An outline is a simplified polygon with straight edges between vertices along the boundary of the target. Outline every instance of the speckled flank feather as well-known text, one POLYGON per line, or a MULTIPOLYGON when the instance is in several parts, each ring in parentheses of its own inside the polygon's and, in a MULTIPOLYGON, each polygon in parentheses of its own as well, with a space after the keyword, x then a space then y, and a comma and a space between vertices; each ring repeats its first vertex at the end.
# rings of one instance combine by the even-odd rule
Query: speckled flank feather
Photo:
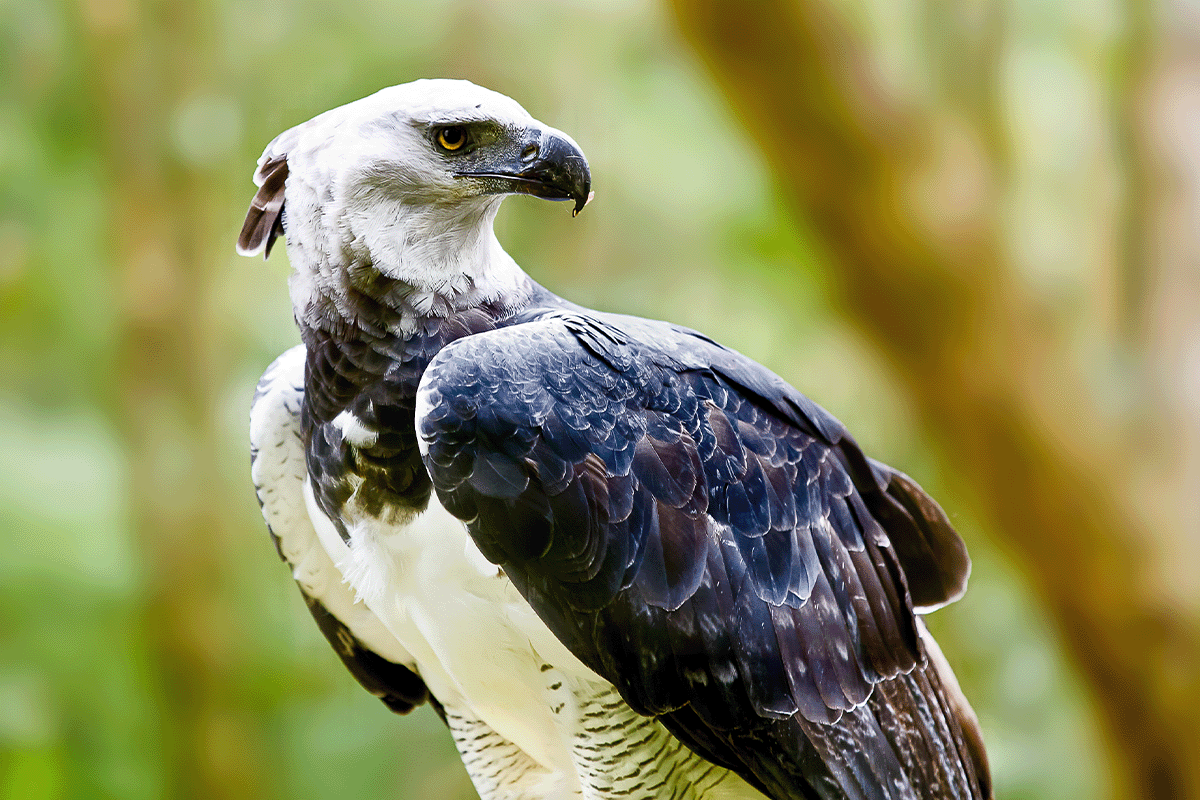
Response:
MULTIPOLYGON (((556 795, 555 775, 536 763, 530 756, 480 720, 457 709, 450 709, 446 715, 446 721, 460 754, 464 766, 481 800, 542 800, 556 795)), ((580 791, 569 790, 557 793, 564 798, 582 796, 580 791)))
POLYGON ((701 757, 686 747, 657 720, 635 714, 613 688, 606 687, 579 699, 580 721, 573 748, 576 765, 584 785, 594 787, 594 797, 633 798, 653 797, 668 800, 734 800, 738 798, 761 798, 761 794, 746 784, 731 772, 701 757))
POLYGON ((762 795, 733 774, 692 752, 655 720, 634 713, 612 687, 601 684, 580 684, 567 704, 574 717, 563 720, 565 730, 569 725, 573 766, 579 781, 573 785, 558 773, 546 769, 482 722, 457 711, 447 711, 447 722, 475 788, 483 800, 547 800, 551 798, 583 798, 587 800, 625 800, 647 798, 663 800, 761 800, 762 795))

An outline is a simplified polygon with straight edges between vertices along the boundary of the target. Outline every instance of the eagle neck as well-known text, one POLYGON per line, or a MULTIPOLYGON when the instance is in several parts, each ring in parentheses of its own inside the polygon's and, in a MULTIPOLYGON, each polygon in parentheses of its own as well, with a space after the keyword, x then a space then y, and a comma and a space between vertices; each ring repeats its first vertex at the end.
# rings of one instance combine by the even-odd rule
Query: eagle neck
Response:
POLYGON ((437 204, 411 205, 401 200, 373 197, 364 212, 362 201, 342 202, 339 214, 306 215, 287 222, 287 249, 295 268, 289 284, 295 315, 300 326, 342 333, 359 330, 373 337, 403 338, 425 327, 430 320, 446 319, 459 312, 485 304, 516 308, 527 302, 533 283, 505 251, 494 234, 493 223, 501 198, 487 197, 450 206, 437 204))

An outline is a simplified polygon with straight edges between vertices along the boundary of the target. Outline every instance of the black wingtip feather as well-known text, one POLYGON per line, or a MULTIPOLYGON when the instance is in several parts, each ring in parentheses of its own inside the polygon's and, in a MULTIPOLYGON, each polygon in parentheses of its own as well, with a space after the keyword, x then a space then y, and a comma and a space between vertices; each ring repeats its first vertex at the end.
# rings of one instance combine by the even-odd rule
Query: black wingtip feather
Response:
POLYGON ((380 699, 389 709, 398 714, 407 714, 431 698, 422 678, 406 666, 388 660, 363 645, 343 622, 331 613, 319 600, 310 596, 301 589, 307 605, 318 626, 355 679, 372 694, 380 699))
MULTIPOLYGON (((923 614, 935 610, 960 598, 965 592, 971 569, 971 561, 965 544, 941 508, 912 478, 877 461, 870 460, 870 465, 880 491, 863 491, 862 498, 871 513, 885 529, 905 573, 914 608, 923 614)), ((867 510, 855 507, 855 513, 867 510)))

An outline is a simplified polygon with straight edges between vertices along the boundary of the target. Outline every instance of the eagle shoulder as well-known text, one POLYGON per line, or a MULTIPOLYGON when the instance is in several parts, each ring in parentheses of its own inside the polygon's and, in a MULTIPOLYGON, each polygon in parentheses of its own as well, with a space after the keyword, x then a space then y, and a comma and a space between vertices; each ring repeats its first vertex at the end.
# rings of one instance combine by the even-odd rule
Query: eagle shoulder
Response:
POLYGON ((396 713, 407 713, 430 697, 415 668, 413 660, 367 606, 359 603, 321 544, 306 507, 304 489, 307 478, 304 435, 301 420, 304 392, 305 347, 298 344, 275 360, 260 379, 251 408, 251 472, 262 513, 281 559, 288 564, 308 607, 323 634, 358 682, 396 713))

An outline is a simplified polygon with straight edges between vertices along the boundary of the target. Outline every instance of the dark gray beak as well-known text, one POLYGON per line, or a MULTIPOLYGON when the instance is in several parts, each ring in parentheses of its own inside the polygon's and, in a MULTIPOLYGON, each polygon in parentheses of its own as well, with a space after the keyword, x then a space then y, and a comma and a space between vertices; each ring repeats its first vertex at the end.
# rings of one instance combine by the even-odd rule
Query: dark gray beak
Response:
POLYGON ((478 171, 471 169, 454 173, 459 177, 480 180, 488 192, 498 194, 521 193, 556 201, 574 200, 575 204, 572 214, 577 215, 590 199, 590 173, 586 157, 572 141, 557 131, 530 129, 512 157, 501 164, 477 164, 478 171))

